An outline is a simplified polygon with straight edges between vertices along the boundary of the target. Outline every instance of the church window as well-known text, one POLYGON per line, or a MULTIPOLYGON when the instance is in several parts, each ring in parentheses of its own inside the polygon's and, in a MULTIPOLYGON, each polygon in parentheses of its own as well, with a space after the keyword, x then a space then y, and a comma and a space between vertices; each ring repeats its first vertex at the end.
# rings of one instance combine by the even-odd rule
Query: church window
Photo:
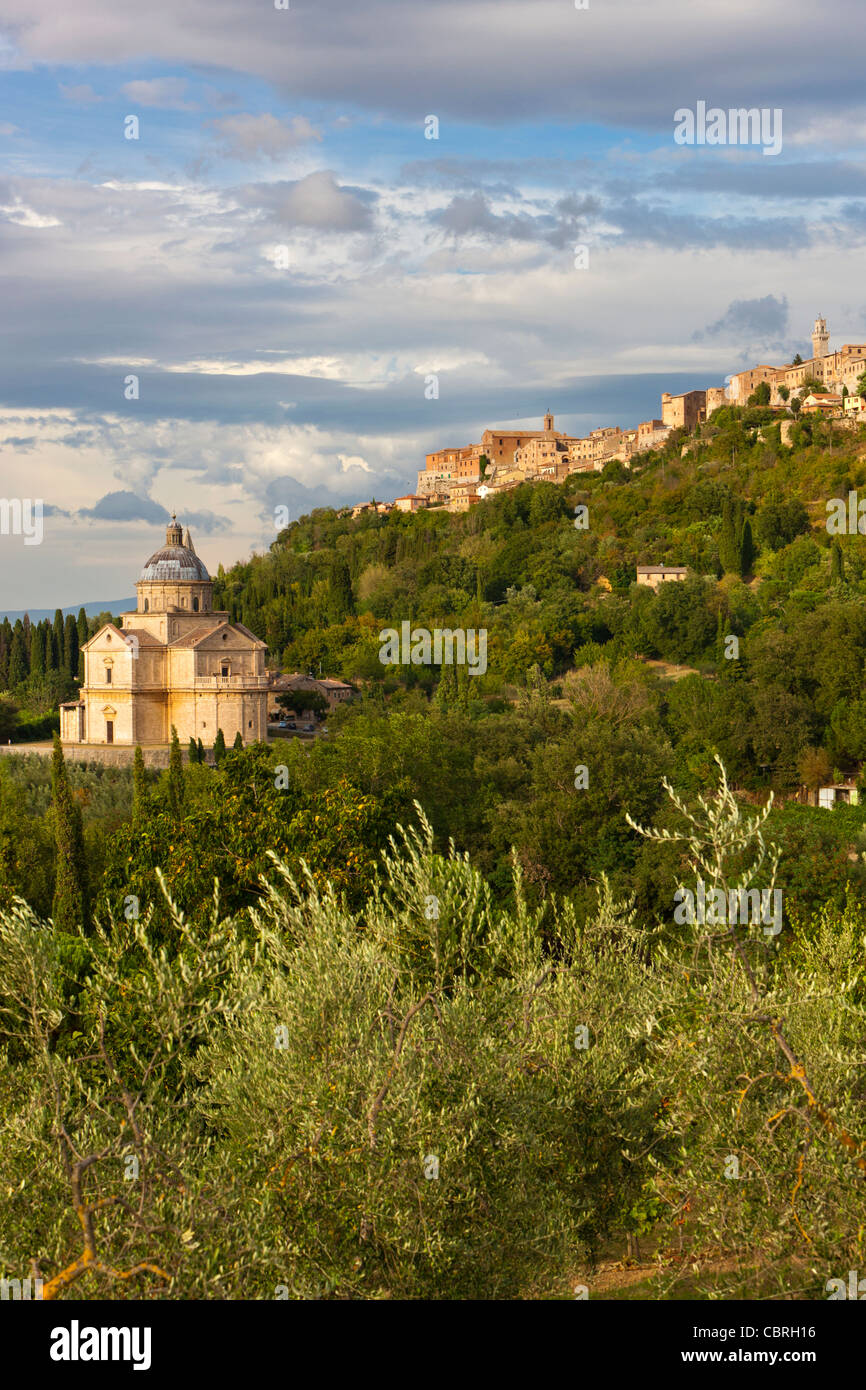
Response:
POLYGON ((230 673, 230 663, 227 661, 223 661, 221 664, 221 677, 228 677, 230 673))
POLYGON ((199 612, 199 596, 194 596, 192 601, 193 607, 193 611, 199 612))
POLYGON ((144 611, 147 612, 149 611, 149 600, 145 597, 144 604, 144 611))

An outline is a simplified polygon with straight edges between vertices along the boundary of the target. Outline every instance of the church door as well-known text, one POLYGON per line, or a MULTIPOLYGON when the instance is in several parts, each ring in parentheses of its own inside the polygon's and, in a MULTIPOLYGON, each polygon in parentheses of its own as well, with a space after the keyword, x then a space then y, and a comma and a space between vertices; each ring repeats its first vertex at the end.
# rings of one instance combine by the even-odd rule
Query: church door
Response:
POLYGON ((114 721, 110 720, 106 720, 106 741, 108 744, 112 744, 114 740, 114 721))

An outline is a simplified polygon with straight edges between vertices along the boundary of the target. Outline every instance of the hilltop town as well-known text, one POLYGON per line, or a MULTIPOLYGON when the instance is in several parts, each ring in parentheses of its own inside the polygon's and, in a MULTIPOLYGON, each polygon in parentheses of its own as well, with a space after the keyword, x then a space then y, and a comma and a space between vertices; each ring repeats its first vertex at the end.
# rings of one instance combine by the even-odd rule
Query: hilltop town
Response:
POLYGON ((722 406, 764 405, 783 415, 783 443, 799 413, 858 418, 866 407, 866 400, 859 393, 859 381, 866 369, 866 344, 846 344, 832 353, 826 319, 817 317, 811 334, 812 356, 804 360, 798 353, 790 364, 778 367, 764 364, 731 375, 726 386, 692 390, 677 394, 661 393, 660 417, 640 422, 636 427, 602 426, 579 438, 555 429, 553 414, 546 413, 541 430, 516 430, 511 426, 485 429, 479 442, 427 453, 424 468, 418 472, 416 491, 387 502, 364 502, 351 509, 353 517, 370 510, 385 513, 394 510, 410 512, 433 506, 456 512, 465 511, 479 501, 528 481, 561 481, 572 473, 600 471, 610 462, 619 461, 629 468, 635 457, 662 444, 674 430, 693 431, 722 406))

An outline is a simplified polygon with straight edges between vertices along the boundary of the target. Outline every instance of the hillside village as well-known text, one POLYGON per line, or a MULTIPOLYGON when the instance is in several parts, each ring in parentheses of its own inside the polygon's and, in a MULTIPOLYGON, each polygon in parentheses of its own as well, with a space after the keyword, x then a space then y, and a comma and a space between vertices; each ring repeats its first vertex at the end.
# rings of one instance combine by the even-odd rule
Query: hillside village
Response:
POLYGON ((514 488, 526 481, 561 481, 572 473, 599 471, 616 460, 629 467, 637 456, 664 443, 674 430, 693 431, 724 406, 764 405, 781 415, 783 444, 800 412, 835 418, 859 418, 866 407, 858 385, 866 369, 866 344, 846 344, 832 353, 826 320, 818 315, 811 334, 812 356, 804 360, 798 353, 790 364, 778 367, 762 364, 732 375, 726 386, 697 389, 677 394, 662 392, 659 418, 642 421, 636 427, 600 426, 581 438, 556 430, 553 413, 546 413, 541 430, 516 430, 511 426, 485 429, 479 443, 443 448, 426 455, 425 467, 418 472, 416 491, 389 502, 364 502, 351 509, 352 517, 371 510, 381 513, 437 507, 456 512, 465 511, 486 497, 514 488))

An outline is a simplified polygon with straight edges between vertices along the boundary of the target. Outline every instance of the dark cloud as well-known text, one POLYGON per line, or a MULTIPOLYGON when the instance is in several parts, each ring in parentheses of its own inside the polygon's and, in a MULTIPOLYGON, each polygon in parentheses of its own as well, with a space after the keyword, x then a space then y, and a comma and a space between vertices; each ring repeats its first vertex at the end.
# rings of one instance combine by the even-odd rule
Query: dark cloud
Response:
POLYGON ((698 213, 672 211, 666 207, 633 198, 617 205, 604 205, 603 220, 617 228, 628 242, 636 246, 655 245, 671 249, 705 249, 720 247, 736 250, 801 250, 811 242, 813 234, 805 218, 795 217, 769 217, 724 215, 714 216, 698 213))
POLYGON ((486 197, 480 191, 466 195, 455 196, 446 208, 434 214, 432 220, 457 237, 476 235, 500 239, 531 241, 536 239, 538 232, 537 219, 526 215, 504 214, 493 213, 486 197))
POLYGON ((779 298, 770 294, 760 298, 732 301, 722 317, 693 334, 693 341, 702 341, 708 338, 723 338, 737 341, 764 342, 781 340, 788 328, 789 308, 786 295, 779 298))
POLYGON ((564 196, 555 203, 553 212, 494 213, 486 193, 479 190, 468 194, 456 194, 448 206, 431 215, 431 221, 457 239, 476 236, 491 240, 529 242, 542 241, 561 249, 571 239, 580 234, 582 224, 578 219, 599 211, 602 205, 593 197, 564 196))
POLYGON ((331 232, 356 232, 368 230, 372 223, 371 205, 377 196, 374 192, 340 185, 330 170, 319 170, 295 181, 281 181, 251 186, 254 197, 251 201, 270 211, 280 224, 331 232))
POLYGON ((193 531, 206 535, 224 534, 232 529, 231 522, 225 518, 209 510, 200 510, 194 511, 184 510, 181 520, 184 527, 190 527, 193 531))
POLYGON ((414 5, 392 0, 331 0, 325 5, 299 3, 284 11, 245 0, 185 0, 149 0, 147 11, 110 0, 76 0, 74 25, 57 0, 4 0, 4 26, 21 48, 22 60, 54 64, 126 64, 150 60, 168 65, 199 65, 210 74, 242 72, 270 82, 296 100, 329 98, 346 106, 422 123, 426 114, 438 114, 445 139, 450 119, 497 124, 555 119, 643 125, 670 132, 675 109, 694 103, 696 93, 725 106, 782 106, 787 120, 807 110, 841 110, 862 100, 862 65, 859 44, 844 37, 860 33, 863 0, 835 0, 831 23, 817 21, 812 0, 775 0, 749 9, 746 23, 733 22, 729 0, 706 0, 690 6, 679 0, 608 0, 581 11, 561 0, 503 4, 501 0, 431 0, 414 5))
POLYGON ((97 520, 120 522, 129 522, 142 521, 155 523, 168 521, 170 516, 167 510, 150 499, 141 497, 131 491, 116 491, 104 495, 92 508, 81 509, 79 515, 97 520))

